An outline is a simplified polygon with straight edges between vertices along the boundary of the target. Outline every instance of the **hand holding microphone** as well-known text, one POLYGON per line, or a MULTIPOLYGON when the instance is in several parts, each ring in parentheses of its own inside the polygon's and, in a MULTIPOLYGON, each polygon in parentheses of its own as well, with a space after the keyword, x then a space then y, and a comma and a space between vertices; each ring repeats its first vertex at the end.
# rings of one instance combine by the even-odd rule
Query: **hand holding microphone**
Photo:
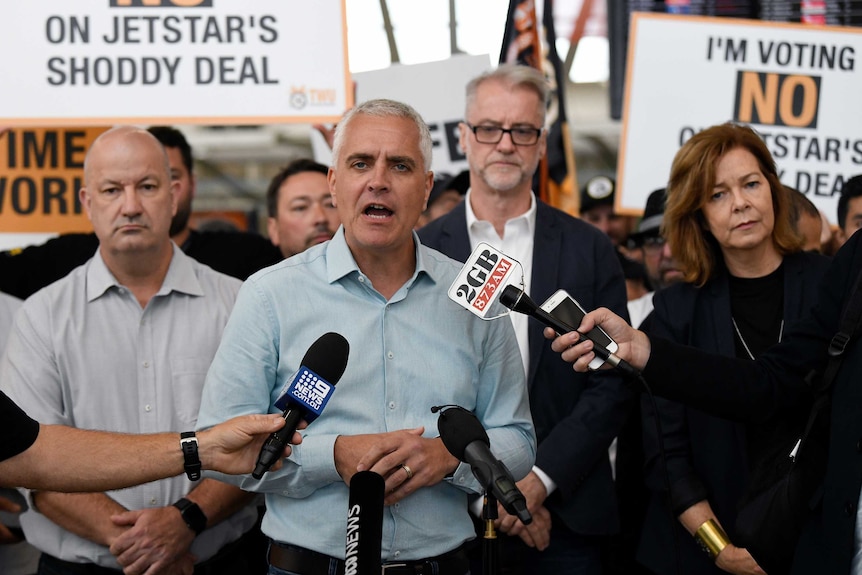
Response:
MULTIPOLYGON (((615 355, 624 357, 640 379, 639 371, 645 367, 651 354, 651 344, 649 338, 645 333, 630 326, 625 320, 606 308, 597 308, 586 315, 584 322, 588 326, 600 326, 618 343, 619 348, 615 355)), ((551 347, 553 351, 560 353, 563 360, 573 365, 576 372, 585 372, 589 370, 590 357, 586 357, 592 349, 585 349, 584 342, 589 341, 578 332, 559 333, 546 328, 545 337, 551 340, 551 347), (573 333, 578 333, 578 339, 572 337, 573 333)))
POLYGON ((309 348, 302 360, 300 368, 283 396, 275 404, 283 409, 284 427, 272 434, 262 447, 252 476, 259 480, 263 475, 282 455, 286 446, 303 419, 310 423, 321 413, 346 367, 349 353, 349 344, 343 336, 330 331, 317 339, 309 348))
POLYGON ((534 318, 552 328, 560 335, 572 332, 577 332, 582 340, 589 340, 593 342, 593 351, 609 364, 629 376, 637 378, 640 374, 634 367, 600 344, 596 342, 590 333, 582 333, 574 326, 569 325, 543 310, 520 288, 513 285, 507 285, 503 290, 500 296, 500 303, 513 311, 527 315, 534 318))
MULTIPOLYGON (((483 319, 497 319, 500 315, 488 317, 497 298, 503 306, 510 310, 530 316, 550 327, 560 334, 564 334, 577 331, 577 326, 571 326, 540 307, 525 293, 524 289, 508 283, 516 270, 522 268, 517 261, 489 245, 484 243, 479 243, 465 263, 449 288, 448 295, 451 300, 483 319)), ((627 375, 638 378, 640 374, 631 365, 609 350, 588 333, 578 332, 582 339, 587 339, 593 342, 593 350, 596 355, 627 375)))

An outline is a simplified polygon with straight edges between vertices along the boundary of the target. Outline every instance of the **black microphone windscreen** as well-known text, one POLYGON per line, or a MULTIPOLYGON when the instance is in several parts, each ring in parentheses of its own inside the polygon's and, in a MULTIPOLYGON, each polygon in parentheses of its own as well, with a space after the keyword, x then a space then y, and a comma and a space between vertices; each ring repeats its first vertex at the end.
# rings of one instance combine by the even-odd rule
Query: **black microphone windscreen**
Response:
POLYGON ((441 412, 438 418, 438 431, 445 447, 455 457, 461 461, 465 461, 465 451, 468 445, 476 441, 481 441, 490 447, 490 443, 487 433, 475 415, 461 407, 452 407, 441 412))
POLYGON ((372 471, 359 471, 350 479, 345 555, 345 572, 360 575, 378 575, 381 571, 382 526, 383 520, 385 481, 382 476, 372 471))
POLYGON ((538 307, 532 299, 526 294, 524 290, 513 285, 507 285, 502 292, 500 296, 500 303, 511 310, 528 315, 532 315, 538 307))
POLYGON ((334 332, 328 332, 319 337, 309 348, 303 358, 301 364, 311 370, 334 386, 345 372, 349 353, 349 344, 343 336, 334 332))

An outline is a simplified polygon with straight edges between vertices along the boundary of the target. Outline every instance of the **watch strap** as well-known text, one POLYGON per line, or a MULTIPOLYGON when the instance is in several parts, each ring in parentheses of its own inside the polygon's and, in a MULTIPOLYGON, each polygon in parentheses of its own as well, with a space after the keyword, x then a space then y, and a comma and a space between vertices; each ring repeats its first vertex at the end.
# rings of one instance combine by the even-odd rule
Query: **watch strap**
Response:
POLYGON ((180 445, 184 456, 184 469, 190 481, 198 481, 201 477, 201 464, 198 452, 198 442, 194 431, 181 433, 180 445))
POLYGON ((186 498, 181 498, 173 504, 180 512, 182 518, 188 527, 198 535, 206 529, 207 519, 200 507, 192 501, 186 498))

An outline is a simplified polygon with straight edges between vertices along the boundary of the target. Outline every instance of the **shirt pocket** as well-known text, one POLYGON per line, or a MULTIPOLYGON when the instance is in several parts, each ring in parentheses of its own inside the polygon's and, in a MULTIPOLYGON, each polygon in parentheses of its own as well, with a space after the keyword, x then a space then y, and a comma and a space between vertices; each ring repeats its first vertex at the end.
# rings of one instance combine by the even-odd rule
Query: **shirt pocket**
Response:
POLYGON ((203 387, 211 361, 209 358, 175 358, 171 360, 171 369, 172 387, 174 402, 174 411, 178 419, 178 423, 185 428, 193 429, 197 420, 203 387))

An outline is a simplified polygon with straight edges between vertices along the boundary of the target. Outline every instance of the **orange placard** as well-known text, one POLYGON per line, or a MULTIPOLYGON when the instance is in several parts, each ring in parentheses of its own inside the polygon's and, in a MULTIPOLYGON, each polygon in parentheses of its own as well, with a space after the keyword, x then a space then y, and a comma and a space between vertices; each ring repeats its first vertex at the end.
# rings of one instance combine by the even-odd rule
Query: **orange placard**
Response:
POLYGON ((0 133, 0 233, 19 233, 88 232, 92 227, 79 201, 78 193, 83 183, 83 166, 86 153, 95 138, 109 128, 103 127, 69 128, 13 128, 0 133))

